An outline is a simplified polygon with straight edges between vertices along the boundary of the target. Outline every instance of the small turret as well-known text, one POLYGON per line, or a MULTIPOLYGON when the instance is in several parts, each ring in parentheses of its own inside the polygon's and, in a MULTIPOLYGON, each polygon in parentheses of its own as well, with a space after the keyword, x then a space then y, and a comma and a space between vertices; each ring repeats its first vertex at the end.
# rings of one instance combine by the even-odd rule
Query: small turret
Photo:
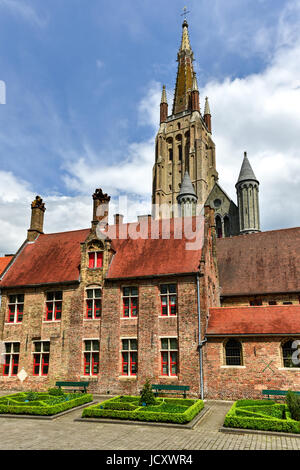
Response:
POLYGON ((160 108, 160 123, 165 122, 168 116, 168 105, 167 101, 166 90, 165 85, 163 85, 162 95, 161 99, 160 108))
POLYGON ((196 207, 198 198, 195 191, 190 178, 188 171, 186 171, 182 182, 180 191, 177 197, 177 201, 180 207, 180 217, 196 215, 196 207))
POLYGON ((239 213, 240 233, 251 233, 260 231, 259 204, 259 183, 253 171, 247 156, 247 152, 244 152, 244 157, 239 176, 236 185, 239 213))
POLYGON ((204 121, 206 125, 208 130, 210 133, 212 132, 211 127, 211 115, 210 108, 208 100, 208 97, 206 97, 205 100, 204 118, 204 121))
POLYGON ((193 111, 199 111, 200 113, 200 108, 199 91, 197 81, 196 74, 194 71, 193 79, 191 96, 192 110, 193 111))

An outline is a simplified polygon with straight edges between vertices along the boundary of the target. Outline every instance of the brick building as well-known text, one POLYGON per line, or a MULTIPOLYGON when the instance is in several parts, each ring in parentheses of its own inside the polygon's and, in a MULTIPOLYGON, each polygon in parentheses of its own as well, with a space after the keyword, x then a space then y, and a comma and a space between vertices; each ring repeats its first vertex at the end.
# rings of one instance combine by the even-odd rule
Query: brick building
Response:
POLYGON ((292 342, 300 338, 300 228, 260 232, 258 181, 245 154, 236 186, 237 204, 232 201, 219 185, 212 131, 211 114, 207 98, 202 117, 196 76, 193 69, 193 55, 185 19, 178 57, 178 69, 172 114, 168 115, 166 92, 163 87, 160 109, 160 127, 156 138, 152 201, 155 205, 151 216, 140 216, 136 223, 124 223, 122 215, 116 214, 113 226, 107 223, 110 197, 98 188, 93 195, 92 223, 90 228, 61 233, 43 234, 45 204, 38 195, 32 204, 30 224, 26 240, 14 255, 0 258, 0 283, 2 300, 0 314, 0 338, 3 344, 0 389, 44 389, 54 384, 56 380, 88 380, 92 391, 100 393, 138 393, 147 378, 156 383, 189 385, 191 395, 220 398, 259 397, 263 388, 300 389, 300 367, 291 359, 298 347, 292 342), (22 383, 17 375, 23 368, 28 375, 22 383), (165 218, 166 205, 172 217, 165 218))

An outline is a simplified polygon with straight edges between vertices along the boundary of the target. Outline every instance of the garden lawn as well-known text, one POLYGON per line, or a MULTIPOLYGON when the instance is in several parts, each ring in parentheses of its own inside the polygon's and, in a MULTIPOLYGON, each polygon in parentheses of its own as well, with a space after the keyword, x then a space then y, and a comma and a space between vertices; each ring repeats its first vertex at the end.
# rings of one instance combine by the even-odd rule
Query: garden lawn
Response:
POLYGON ((139 406, 139 396, 118 396, 95 405, 90 406, 83 410, 82 418, 94 417, 109 418, 144 421, 165 422, 183 424, 190 422, 203 408, 205 403, 201 400, 170 398, 156 398, 156 405, 143 406, 139 406))
POLYGON ((272 400, 238 400, 233 405, 225 417, 224 427, 259 430, 296 433, 300 433, 300 421, 296 421, 291 418, 291 414, 287 405, 278 403, 272 400))
POLYGON ((27 401, 27 392, 18 393, 0 397, 0 414, 25 414, 47 416, 54 415, 67 410, 93 401, 93 397, 91 394, 75 393, 68 393, 58 396, 54 396, 47 393, 46 392, 36 393, 36 398, 32 401, 27 401))

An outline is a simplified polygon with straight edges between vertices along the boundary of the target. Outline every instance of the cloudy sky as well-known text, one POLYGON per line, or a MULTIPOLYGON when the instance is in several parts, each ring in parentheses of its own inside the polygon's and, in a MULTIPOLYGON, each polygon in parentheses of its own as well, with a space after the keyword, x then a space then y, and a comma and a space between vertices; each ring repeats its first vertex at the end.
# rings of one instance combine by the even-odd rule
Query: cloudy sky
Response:
MULTIPOLYGON (((99 0, 50 0, 0 0, 0 80, 6 84, 6 104, 0 104, 0 254, 14 252, 25 238, 30 219, 30 203, 38 193, 46 201, 45 232, 69 230, 89 227, 92 213, 92 194, 97 186, 111 194, 113 203, 126 195, 132 208, 140 214, 150 212, 151 179, 154 156, 154 138, 158 127, 159 103, 162 84, 166 84, 171 107, 176 74, 176 55, 180 43, 183 3, 178 0, 117 0, 110 2, 99 0)), ((235 186, 245 149, 260 184, 260 197, 262 229, 269 230, 300 225, 300 0, 187 0, 189 29, 203 108, 204 96, 209 96, 212 115, 213 135, 217 148, 217 164, 221 185, 235 201, 235 186)))

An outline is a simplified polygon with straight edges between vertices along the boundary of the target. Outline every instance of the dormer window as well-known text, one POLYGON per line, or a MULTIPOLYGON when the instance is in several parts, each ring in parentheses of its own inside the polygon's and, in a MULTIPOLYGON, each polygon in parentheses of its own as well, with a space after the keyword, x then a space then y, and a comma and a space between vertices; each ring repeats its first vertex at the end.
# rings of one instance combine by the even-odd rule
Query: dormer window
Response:
POLYGON ((103 265, 103 252, 90 252, 88 253, 89 259, 89 263, 88 267, 91 269, 96 268, 101 268, 103 265))

